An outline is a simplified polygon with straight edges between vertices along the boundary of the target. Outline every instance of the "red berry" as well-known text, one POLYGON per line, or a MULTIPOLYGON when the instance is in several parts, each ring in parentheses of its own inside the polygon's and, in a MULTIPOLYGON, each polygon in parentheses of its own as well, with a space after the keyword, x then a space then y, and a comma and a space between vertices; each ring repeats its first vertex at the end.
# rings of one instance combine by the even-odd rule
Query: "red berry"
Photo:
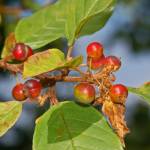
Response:
POLYGON ((26 51, 23 49, 25 49, 25 45, 22 43, 17 43, 14 48, 12 52, 15 59, 19 61, 21 61, 25 60, 26 56, 26 51))
POLYGON ((127 87, 121 84, 115 84, 117 85, 113 85, 110 90, 110 96, 112 101, 118 103, 124 103, 128 95, 128 89, 126 88, 127 87))
POLYGON ((31 47, 27 46, 28 50, 28 51, 27 57, 31 57, 29 56, 33 55, 33 51, 31 47))
POLYGON ((109 57, 106 57, 104 62, 106 66, 107 65, 108 65, 112 66, 114 71, 117 71, 121 66, 121 62, 119 58, 115 56, 108 56, 109 57))
POLYGON ((29 80, 24 83, 24 88, 27 96, 34 99, 35 98, 39 96, 41 92, 42 86, 40 82, 36 80, 32 79, 29 80))
POLYGON ((95 58, 100 58, 103 54, 103 47, 100 43, 96 42, 94 42, 90 43, 87 47, 87 53, 88 57, 95 58))
POLYGON ((12 51, 13 56, 15 60, 22 61, 26 60, 27 58, 33 54, 32 49, 28 46, 23 43, 16 43, 16 44, 12 51))
POLYGON ((94 102, 95 96, 95 88, 91 85, 88 83, 81 83, 77 84, 74 88, 74 94, 77 99, 77 101, 84 104, 88 104, 92 102, 93 100, 94 102))
POLYGON ((27 97, 25 96, 24 89, 24 84, 20 83, 18 84, 13 88, 12 93, 13 96, 16 100, 21 101, 25 100, 27 97))
POLYGON ((87 64, 89 68, 93 70, 97 70, 101 68, 102 66, 103 68, 105 56, 103 54, 102 57, 96 59, 89 57, 87 57, 87 64))

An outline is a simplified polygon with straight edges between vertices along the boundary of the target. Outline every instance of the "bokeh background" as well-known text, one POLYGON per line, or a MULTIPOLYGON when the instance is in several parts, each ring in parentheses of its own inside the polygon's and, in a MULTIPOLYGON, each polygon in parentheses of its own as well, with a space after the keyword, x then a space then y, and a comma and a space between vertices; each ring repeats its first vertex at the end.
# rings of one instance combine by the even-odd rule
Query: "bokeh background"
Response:
MULTIPOLYGON (((115 55, 121 57, 123 64, 121 70, 116 74, 117 78, 116 83, 122 83, 128 86, 133 86, 137 87, 147 81, 150 81, 150 0, 118 0, 117 6, 112 16, 104 28, 93 35, 79 38, 75 44, 74 51, 74 55, 81 54, 85 56, 85 51, 86 45, 90 42, 95 40, 103 43, 105 48, 105 53, 108 55, 115 55)), ((133 95, 129 95, 127 103, 126 120, 131 132, 126 138, 126 150, 150 150, 150 107, 141 99, 133 95)), ((0 150, 31 150, 32 144, 32 138, 34 130, 35 123, 35 119, 47 109, 47 105, 42 108, 38 107, 36 104, 26 103, 24 107, 22 115, 16 125, 6 134, 0 138, 0 150)), ((18 21, 22 18, 30 15, 42 7, 46 5, 55 1, 56 0, 0 0, 0 50, 3 48, 4 40, 8 34, 8 33, 13 31, 18 21)), ((20 82, 21 78, 16 79, 16 78, 8 72, 0 69, 0 100, 5 101, 12 100, 11 91, 12 88, 19 79, 20 82)), ((73 97, 72 90, 73 85, 71 82, 70 84, 58 83, 57 88, 59 99, 70 99, 73 97)), ((64 46, 66 43, 64 40, 64 46)))

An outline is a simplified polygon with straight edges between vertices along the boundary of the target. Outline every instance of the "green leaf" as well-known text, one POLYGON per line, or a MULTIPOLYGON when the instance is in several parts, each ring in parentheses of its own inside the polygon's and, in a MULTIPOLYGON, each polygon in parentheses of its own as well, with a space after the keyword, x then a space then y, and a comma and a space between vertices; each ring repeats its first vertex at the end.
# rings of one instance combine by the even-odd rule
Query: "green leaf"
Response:
POLYGON ((64 53, 57 49, 49 49, 49 50, 42 52, 36 54, 28 58, 28 59, 24 64, 24 69, 23 74, 24 78, 31 77, 44 73, 59 69, 65 68, 68 67, 73 67, 77 66, 81 64, 83 59, 82 56, 79 56, 69 61, 66 61, 65 58, 64 53))
POLYGON ((15 33, 17 41, 22 42, 23 42, 29 45, 33 48, 39 48, 53 41, 62 37, 66 37, 69 41, 69 45, 72 45, 76 38, 77 38, 82 35, 92 34, 93 33, 101 29, 104 25, 110 16, 114 7, 115 3, 115 0, 59 0, 53 5, 51 5, 42 9, 31 16, 23 19, 19 22, 16 28, 15 33))
POLYGON ((128 87, 129 92, 130 92, 137 95, 141 97, 147 102, 150 104, 150 82, 148 82, 143 85, 137 88, 132 87, 128 87))
POLYGON ((22 103, 15 101, 11 101, 7 102, 0 102, 0 136, 4 135, 15 123, 18 119, 19 118, 22 111, 22 103))
POLYGON ((10 56, 11 50, 14 46, 16 43, 16 41, 14 33, 10 33, 6 39, 5 42, 2 52, 1 57, 4 58, 8 56, 9 54, 10 56))
POLYGON ((83 60, 83 56, 78 56, 70 60, 65 62, 64 66, 63 66, 60 68, 67 67, 73 68, 79 66, 81 63, 82 65, 83 60))
POLYGON ((52 107, 41 117, 39 119, 36 125, 33 141, 33 150, 123 150, 122 146, 119 139, 107 123, 104 117, 97 110, 90 106, 85 107, 74 103, 75 102, 63 102, 52 107))

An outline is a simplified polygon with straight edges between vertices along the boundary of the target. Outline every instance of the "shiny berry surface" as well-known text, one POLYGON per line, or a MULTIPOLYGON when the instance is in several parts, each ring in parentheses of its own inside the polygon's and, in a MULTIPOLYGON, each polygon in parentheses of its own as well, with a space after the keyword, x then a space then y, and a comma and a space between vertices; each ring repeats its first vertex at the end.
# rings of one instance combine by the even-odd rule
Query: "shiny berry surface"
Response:
POLYGON ((77 101, 84 104, 90 104, 93 100, 94 102, 95 96, 95 89, 91 84, 87 83, 81 83, 77 84, 74 88, 74 96, 75 96, 77 101))
POLYGON ((96 59, 89 57, 87 59, 87 64, 89 68, 93 70, 97 70, 103 67, 104 65, 104 61, 105 57, 103 54, 102 57, 96 59))
POLYGON ((114 56, 109 56, 105 58, 105 62, 103 62, 107 65, 109 65, 113 67, 115 72, 116 71, 121 67, 121 61, 118 57, 114 56))
POLYGON ((94 42, 90 43, 87 47, 87 53, 88 57, 95 58, 100 58, 103 54, 103 47, 100 43, 96 42, 94 42))
POLYGON ((117 85, 113 85, 110 90, 110 96, 113 102, 120 103, 124 103, 124 102, 126 99, 128 95, 128 91, 127 87, 121 84, 115 84, 117 85))
POLYGON ((16 100, 20 101, 24 101, 27 97, 25 96, 24 89, 24 84, 20 83, 18 84, 14 87, 12 91, 12 95, 16 100))
POLYGON ((31 48, 23 43, 16 43, 15 47, 13 48, 12 52, 14 59, 18 61, 22 61, 26 60, 29 56, 33 55, 33 52, 31 48))
POLYGON ((32 56, 33 55, 33 51, 31 47, 27 46, 28 51, 27 56, 28 57, 32 56))
POLYGON ((22 43, 17 43, 14 48, 12 52, 13 54, 14 59, 20 61, 22 61, 26 59, 26 54, 27 56, 25 49, 25 45, 22 43))
POLYGON ((29 80, 24 83, 24 88, 27 96, 34 99, 35 98, 39 96, 41 92, 42 86, 40 82, 36 80, 32 79, 29 80))

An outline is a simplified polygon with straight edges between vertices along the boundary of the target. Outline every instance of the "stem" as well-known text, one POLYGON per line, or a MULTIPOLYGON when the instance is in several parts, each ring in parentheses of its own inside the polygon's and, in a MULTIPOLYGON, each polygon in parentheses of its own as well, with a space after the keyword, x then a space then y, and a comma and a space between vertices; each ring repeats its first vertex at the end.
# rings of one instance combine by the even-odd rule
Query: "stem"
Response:
POLYGON ((49 100, 50 98, 50 104, 53 105, 58 104, 58 100, 56 96, 55 84, 51 86, 50 86, 48 90, 49 100))
POLYGON ((67 60, 68 60, 72 59, 71 54, 72 54, 73 46, 72 44, 68 49, 67 56, 67 60))

